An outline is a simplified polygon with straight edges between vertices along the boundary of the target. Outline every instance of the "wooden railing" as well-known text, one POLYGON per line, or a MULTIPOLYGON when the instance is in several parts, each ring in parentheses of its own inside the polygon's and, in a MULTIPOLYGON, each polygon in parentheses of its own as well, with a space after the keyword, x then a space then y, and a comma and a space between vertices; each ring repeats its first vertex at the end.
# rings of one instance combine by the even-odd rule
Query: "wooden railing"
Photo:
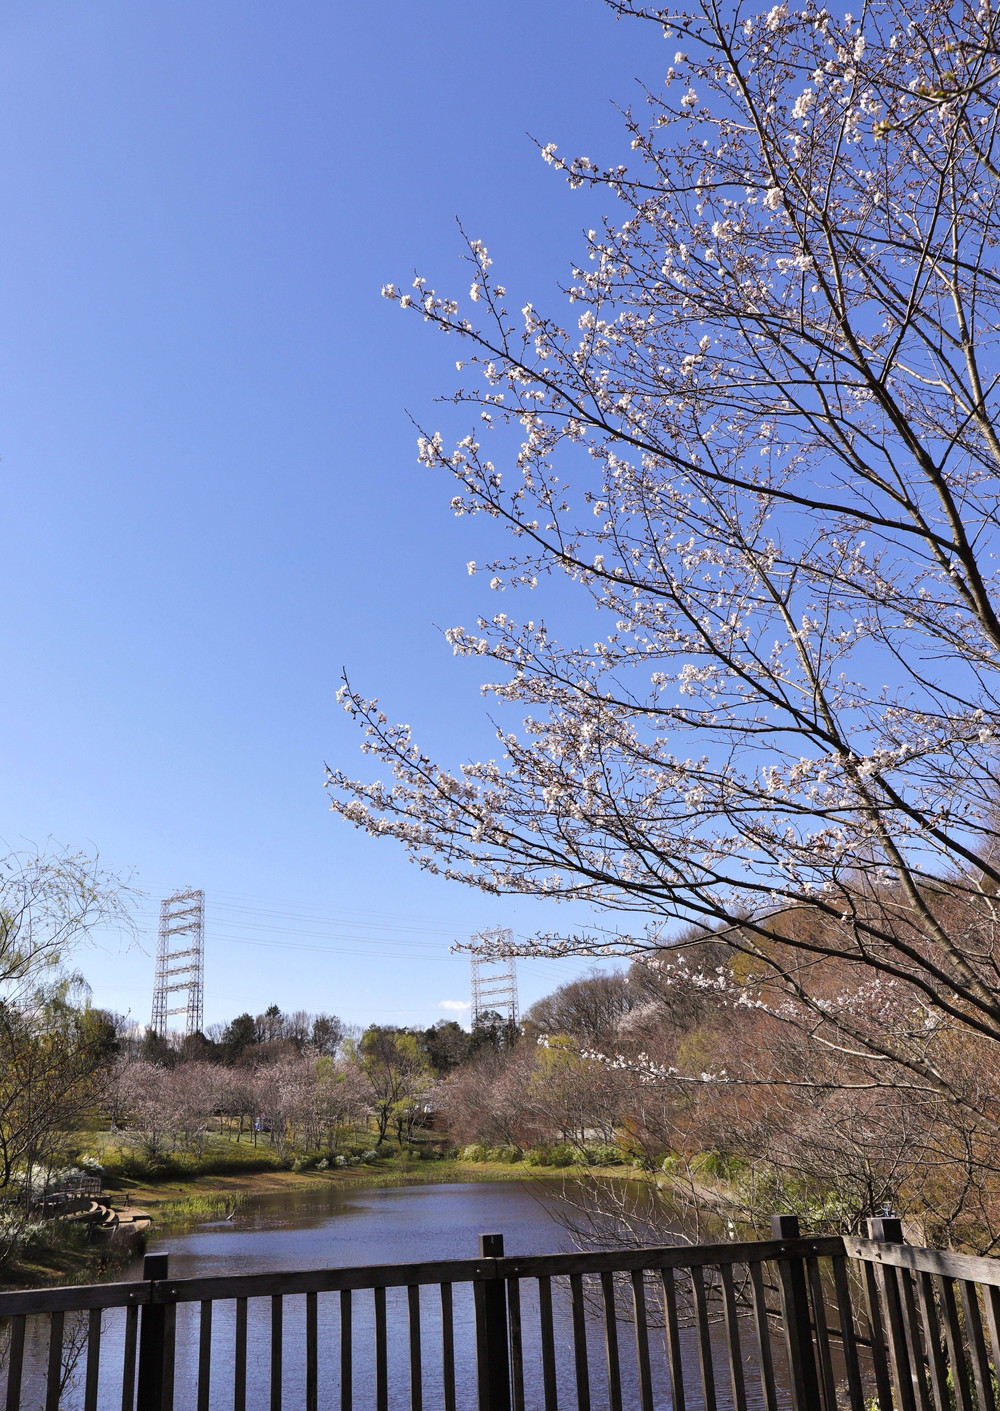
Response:
POLYGON ((840 1411, 995 1411, 1000 1357, 1000 1262, 905 1246, 897 1220, 871 1221, 870 1238, 802 1238, 794 1217, 777 1217, 772 1241, 505 1257, 501 1235, 481 1235, 478 1259, 172 1280, 167 1255, 147 1256, 142 1281, 0 1293, 0 1342, 5 1368, 0 1405, 6 1411, 242 1411, 338 1408, 342 1411, 438 1411, 698 1411, 840 1411))

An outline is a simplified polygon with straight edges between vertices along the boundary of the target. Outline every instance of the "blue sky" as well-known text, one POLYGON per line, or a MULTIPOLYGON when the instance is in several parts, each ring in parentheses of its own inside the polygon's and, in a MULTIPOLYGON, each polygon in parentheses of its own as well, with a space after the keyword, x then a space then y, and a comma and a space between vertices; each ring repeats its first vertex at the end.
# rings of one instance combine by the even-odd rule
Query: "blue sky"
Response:
MULTIPOLYGON (((440 290, 465 286, 455 217, 488 244, 510 290, 544 304, 564 276, 596 209, 541 161, 528 136, 607 160, 628 148, 611 99, 626 102, 668 62, 652 27, 617 22, 598 0, 518 0, 502 5, 174 0, 167 4, 25 0, 0 6, 0 174, 4 232, 0 272, 0 478, 4 513, 1 837, 9 847, 55 842, 99 852, 149 893, 139 919, 144 949, 106 942, 78 958, 99 1002, 144 1021, 149 1011, 156 901, 181 884, 207 891, 206 1021, 274 1003, 339 1012, 350 1021, 433 1022, 468 995, 468 966, 447 945, 486 924, 524 932, 587 920, 522 899, 494 901, 420 875, 395 848, 356 834, 327 812, 322 786, 324 759, 365 770, 353 732, 334 702, 341 668, 450 761, 488 748, 474 672, 453 659, 438 630, 494 606, 464 565, 488 557, 487 529, 448 514, 450 487, 416 466, 409 412, 434 425, 433 396, 453 386, 455 346, 379 298, 381 284, 423 272, 440 290)), ((587 967, 571 961, 521 963, 523 1003, 587 967)))

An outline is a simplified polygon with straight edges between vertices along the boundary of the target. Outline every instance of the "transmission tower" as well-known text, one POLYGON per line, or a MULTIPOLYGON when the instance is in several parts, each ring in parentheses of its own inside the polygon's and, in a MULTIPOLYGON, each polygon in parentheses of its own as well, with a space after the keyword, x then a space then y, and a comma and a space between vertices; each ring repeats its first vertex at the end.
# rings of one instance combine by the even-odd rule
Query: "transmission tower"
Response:
POLYGON ((151 1028, 157 1035, 166 1036, 169 1016, 183 1014, 185 1036, 203 1029, 204 891, 187 889, 179 891, 161 902, 151 1028), (186 1003, 171 1007, 170 996, 186 990, 186 1003))
MULTIPOLYGON (((473 953, 471 957, 472 1027, 476 1027, 482 1017, 488 1013, 497 1013, 515 1029, 519 1022, 517 986, 514 957, 492 959, 473 953)), ((478 933, 471 938, 474 943, 487 944, 495 949, 512 943, 512 932, 506 929, 495 928, 478 933)))

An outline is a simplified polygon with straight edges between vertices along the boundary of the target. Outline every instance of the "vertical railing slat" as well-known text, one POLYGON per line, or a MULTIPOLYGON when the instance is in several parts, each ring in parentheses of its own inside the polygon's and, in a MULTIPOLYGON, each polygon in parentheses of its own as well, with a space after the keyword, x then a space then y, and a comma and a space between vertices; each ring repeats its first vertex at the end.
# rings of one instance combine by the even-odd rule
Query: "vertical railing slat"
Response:
POLYGON ((100 1367, 100 1359, 102 1324, 102 1311, 99 1307, 89 1310, 87 1341, 84 1403, 84 1411, 97 1411, 100 1367))
POLYGON ((983 1289, 987 1324, 989 1331, 993 1364, 997 1378, 1000 1379, 1000 1289, 989 1285, 983 1289))
POLYGON ((918 1411, 914 1387, 915 1379, 911 1371, 899 1286, 896 1277, 896 1270, 891 1266, 877 1265, 874 1272, 887 1333, 887 1347, 896 1395, 901 1411, 918 1411))
POLYGON ((876 1386, 876 1395, 879 1411, 893 1411, 892 1387, 887 1355, 886 1338, 874 1268, 868 1261, 862 1261, 862 1274, 864 1282, 870 1337, 872 1360, 876 1386))
POLYGON ((672 1268, 661 1268, 660 1274, 664 1303, 664 1330, 668 1371, 671 1387, 672 1411, 685 1411, 685 1389, 683 1360, 679 1334, 675 1272, 672 1268))
POLYGON ((753 1300, 754 1318, 758 1356, 758 1364, 766 1411, 778 1411, 777 1391, 774 1374, 769 1317, 762 1265, 756 1262, 749 1266, 753 1300))
POLYGON ((134 1305, 126 1308, 125 1317, 121 1403, 121 1411, 133 1411, 135 1400, 135 1385, 139 1311, 139 1307, 134 1305))
POLYGON ((695 1315, 698 1343, 698 1349, 704 1401, 706 1411, 716 1411, 717 1406, 711 1335, 710 1331, 704 1274, 701 1267, 694 1267, 689 1270, 693 1290, 695 1315))
POLYGON ((539 1315, 545 1411, 558 1411, 558 1396, 554 1343, 551 1279, 547 1276, 538 1276, 539 1315))
POLYGON ((279 1294, 271 1296, 270 1305, 270 1411, 281 1411, 283 1370, 283 1296, 279 1294))
POLYGON ((16 1411, 20 1408, 24 1345, 26 1322, 26 1315, 20 1314, 11 1317, 11 1331, 8 1351, 5 1399, 5 1411, 16 1411))
POLYGON ((352 1330, 352 1290, 341 1290, 340 1295, 340 1403, 341 1411, 352 1411, 353 1397, 353 1353, 352 1330))
POLYGON ((203 1300, 200 1305, 198 1378, 197 1385, 197 1411, 209 1411, 210 1405, 212 1313, 213 1308, 211 1300, 203 1300))
POLYGON ((168 1303, 163 1309, 163 1358, 161 1411, 172 1411, 174 1404, 174 1389, 177 1307, 176 1303, 168 1303))
POLYGON ((582 1274, 570 1274, 570 1284, 574 1356, 578 1411, 590 1411, 590 1385, 583 1284, 582 1274))
POLYGON ((306 1347, 306 1378, 305 1399, 306 1411, 318 1411, 318 1298, 316 1292, 308 1292, 306 1296, 305 1321, 306 1347))
POLYGON ((942 1343, 942 1337, 935 1300, 933 1284, 929 1273, 921 1272, 917 1275, 916 1285, 928 1362, 929 1373, 936 1411, 951 1411, 951 1397, 948 1381, 948 1367, 942 1343))
POLYGON ((846 1257, 842 1254, 833 1256, 831 1261, 835 1296, 841 1331, 841 1339, 847 1379, 848 1399, 851 1411, 866 1411, 866 1407, 857 1340, 852 1296, 848 1277, 846 1257))
POLYGON ((822 1278, 818 1260, 813 1256, 807 1256, 805 1260, 806 1275, 811 1304, 814 1341, 817 1351, 817 1360, 820 1384, 826 1411, 836 1411, 836 1391, 834 1382, 831 1350, 822 1278))
POLYGON ((733 1268, 729 1263, 720 1268, 723 1292, 723 1308, 734 1406, 737 1411, 747 1411, 747 1403, 742 1351, 736 1302, 733 1268))
MULTIPOLYGON (((453 1290, 451 1283, 443 1283, 440 1287, 442 1330, 442 1374, 444 1411, 456 1411, 455 1351, 454 1340, 453 1290)), ((511 1279, 511 1289, 516 1291, 517 1281, 511 1279)), ((517 1411, 523 1411, 523 1394, 522 1402, 517 1411)))
POLYGON ((411 1285, 407 1287, 407 1307, 409 1358, 410 1404, 411 1411, 422 1411, 423 1395, 419 1286, 411 1285))
POLYGON ((234 1353, 234 1411, 246 1411, 247 1361, 247 1297, 236 1297, 234 1353))
MULTIPOLYGON (((507 1281, 507 1293, 512 1411, 525 1411, 525 1402, 520 1281, 518 1277, 510 1277, 507 1281)), ((452 1402, 446 1411, 454 1411, 454 1392, 452 1402)))
POLYGON ((386 1308, 386 1287, 377 1287, 374 1292, 375 1344, 376 1366, 376 1403, 377 1411, 388 1411, 387 1333, 386 1308))
MULTIPOLYGON (((613 1271, 605 1271, 600 1274, 601 1283, 605 1342, 605 1354, 609 1396, 609 1411, 622 1411, 622 1395, 620 1357, 618 1338, 615 1280, 613 1271)), ((683 1411, 683 1407, 676 1410, 683 1411)))
POLYGON ((985 1343, 982 1320, 976 1283, 963 1279, 959 1284, 962 1301, 967 1338, 980 1411, 997 1411, 992 1383, 992 1377, 985 1343))
POLYGON ((910 1370, 915 1394, 920 1411, 932 1411, 931 1394, 928 1388, 929 1358, 924 1346, 921 1323, 917 1311, 913 1278, 909 1270, 898 1269, 896 1275, 902 1304, 910 1370))
POLYGON ((50 1315, 49 1343, 47 1365, 46 1384, 45 1411, 59 1411, 59 1403, 61 1399, 62 1361, 65 1315, 61 1310, 50 1315))
POLYGON ((960 1321, 955 1296, 953 1279, 942 1276, 939 1281, 944 1327, 952 1379, 952 1389, 958 1411, 975 1411, 960 1321))
POLYGON ((645 1288, 645 1271, 640 1269, 631 1271, 631 1277, 635 1326, 635 1342, 639 1375, 640 1405, 641 1411, 654 1411, 648 1335, 645 1288))

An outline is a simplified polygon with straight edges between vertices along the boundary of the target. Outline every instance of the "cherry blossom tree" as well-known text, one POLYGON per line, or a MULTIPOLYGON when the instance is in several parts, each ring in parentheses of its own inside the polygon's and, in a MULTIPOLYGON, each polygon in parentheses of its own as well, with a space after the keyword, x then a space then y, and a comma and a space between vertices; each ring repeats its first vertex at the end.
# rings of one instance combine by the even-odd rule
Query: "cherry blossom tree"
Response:
POLYGON ((422 867, 487 891, 585 901, 617 918, 608 930, 537 936, 528 953, 632 954, 669 945, 675 922, 695 922, 733 949, 742 971, 783 991, 789 1014, 825 1041, 905 1071, 916 1085, 949 1083, 929 1036, 953 1030, 994 1043, 1000 1038, 998 785, 1000 397, 1000 15, 976 0, 865 3, 854 16, 819 4, 720 7, 710 0, 685 13, 614 0, 610 7, 660 40, 666 73, 624 117, 629 161, 604 165, 545 146, 541 155, 574 186, 606 192, 612 213, 589 235, 559 310, 510 299, 482 242, 470 240, 468 308, 417 278, 410 292, 382 291, 456 340, 459 363, 481 377, 450 398, 475 419, 455 445, 429 427, 420 438, 421 462, 455 478, 454 513, 490 516, 513 542, 481 572, 496 593, 540 593, 546 613, 499 611, 447 634, 456 654, 481 659, 498 709, 496 758, 437 762, 347 681, 341 695, 382 775, 369 782, 330 770, 332 807, 357 827, 399 840, 422 867), (815 982, 817 961, 841 965, 845 1002, 815 982), (870 1023, 888 986, 897 1024, 870 1023), (573 593, 599 627, 582 638, 573 593))

